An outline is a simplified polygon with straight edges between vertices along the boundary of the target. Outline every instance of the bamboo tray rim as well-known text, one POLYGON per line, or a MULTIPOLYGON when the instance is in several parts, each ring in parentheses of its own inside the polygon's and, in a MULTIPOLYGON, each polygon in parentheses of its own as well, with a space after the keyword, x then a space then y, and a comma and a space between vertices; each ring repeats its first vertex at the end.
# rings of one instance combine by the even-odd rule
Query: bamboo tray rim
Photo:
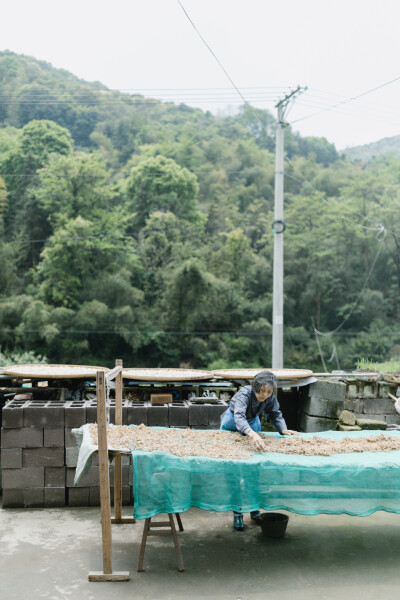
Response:
POLYGON ((192 369, 170 368, 158 368, 160 369, 152 368, 124 368, 122 373, 123 378, 128 379, 151 381, 181 381, 204 380, 213 379, 214 375, 211 371, 192 369))
POLYGON ((262 368, 257 369, 221 369, 213 370, 212 372, 215 376, 224 377, 228 379, 253 379, 255 375, 263 371, 268 371, 273 373, 279 380, 294 380, 307 378, 313 376, 313 371, 304 369, 290 369, 262 368))
POLYGON ((97 371, 107 372, 110 370, 106 367, 97 366, 77 365, 53 364, 25 364, 23 365, 12 365, 4 367, 4 374, 20 377, 29 378, 36 378, 67 379, 72 378, 95 377, 97 371))

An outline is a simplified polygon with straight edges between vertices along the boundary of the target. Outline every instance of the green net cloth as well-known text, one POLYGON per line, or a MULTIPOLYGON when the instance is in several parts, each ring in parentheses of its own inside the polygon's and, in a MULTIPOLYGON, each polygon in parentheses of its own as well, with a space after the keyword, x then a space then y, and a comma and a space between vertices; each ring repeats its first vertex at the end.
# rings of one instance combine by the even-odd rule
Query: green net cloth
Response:
MULTIPOLYGON (((400 513, 400 450, 388 452, 367 452, 318 456, 295 455, 276 453, 255 454, 251 460, 230 460, 199 457, 178 457, 162 452, 151 452, 133 451, 134 478, 133 483, 135 501, 134 516, 139 519, 150 517, 162 512, 170 513, 185 512, 190 506, 215 511, 226 511, 231 510, 247 512, 262 508, 266 510, 282 509, 303 515, 330 514, 347 514, 357 516, 367 516, 378 510, 400 513)), ((344 437, 363 437, 382 434, 381 430, 354 432, 326 432, 315 434, 301 434, 305 437, 319 436, 340 439, 344 437)), ((400 431, 390 431, 390 436, 400 436, 400 431)), ((271 433, 275 438, 280 434, 271 433)))

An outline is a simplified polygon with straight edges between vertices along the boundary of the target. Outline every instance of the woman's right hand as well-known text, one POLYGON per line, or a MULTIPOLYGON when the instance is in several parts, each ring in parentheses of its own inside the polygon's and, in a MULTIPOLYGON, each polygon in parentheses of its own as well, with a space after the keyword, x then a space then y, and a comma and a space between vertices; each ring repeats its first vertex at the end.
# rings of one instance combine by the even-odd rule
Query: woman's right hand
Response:
POLYGON ((248 433, 248 437, 250 437, 253 445, 256 449, 257 450, 261 450, 265 449, 265 445, 263 440, 262 439, 256 432, 251 429, 248 433))

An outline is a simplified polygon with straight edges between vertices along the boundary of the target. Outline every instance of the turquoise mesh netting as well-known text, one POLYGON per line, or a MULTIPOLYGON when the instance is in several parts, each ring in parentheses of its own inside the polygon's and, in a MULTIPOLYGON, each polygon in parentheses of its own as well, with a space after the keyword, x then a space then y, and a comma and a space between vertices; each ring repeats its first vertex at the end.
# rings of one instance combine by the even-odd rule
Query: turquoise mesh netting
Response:
MULTIPOLYGON (((162 452, 151 452, 133 451, 134 479, 133 483, 135 500, 134 515, 138 519, 150 517, 162 512, 172 513, 183 512, 192 506, 214 511, 224 511, 233 510, 247 512, 262 508, 266 510, 282 509, 303 515, 330 514, 347 514, 357 516, 367 516, 378 510, 400 513, 400 451, 339 454, 324 456, 289 455, 277 453, 255 454, 252 460, 230 460, 199 457, 178 457, 162 452)), ((326 432, 315 434, 301 434, 305 437, 319 436, 340 439, 344 437, 363 437, 382 434, 381 430, 354 432, 326 432)), ((400 431, 390 431, 385 435, 400 436, 400 431)), ((280 434, 270 433, 274 438, 280 434)))

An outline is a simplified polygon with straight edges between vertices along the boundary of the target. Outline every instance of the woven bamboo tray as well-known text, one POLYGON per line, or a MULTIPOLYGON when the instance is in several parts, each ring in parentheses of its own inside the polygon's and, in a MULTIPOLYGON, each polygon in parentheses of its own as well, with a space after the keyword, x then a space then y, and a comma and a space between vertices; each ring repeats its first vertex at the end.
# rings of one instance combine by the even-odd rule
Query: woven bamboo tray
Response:
POLYGON ((136 369, 123 369, 123 378, 136 380, 159 381, 181 381, 204 380, 213 379, 213 373, 210 371, 190 369, 168 368, 140 368, 136 369))
POLYGON ((249 380, 254 379, 255 375, 263 371, 267 371, 271 372, 280 380, 294 380, 307 378, 313 375, 313 371, 304 369, 281 369, 266 368, 262 369, 233 369, 213 370, 212 372, 214 376, 222 377, 228 379, 249 380))
POLYGON ((96 371, 102 371, 107 372, 109 369, 105 367, 76 365, 38 364, 27 364, 25 365, 13 365, 4 367, 4 374, 11 375, 16 377, 31 378, 44 378, 55 379, 60 378, 64 379, 77 378, 92 378, 96 377, 96 371))

